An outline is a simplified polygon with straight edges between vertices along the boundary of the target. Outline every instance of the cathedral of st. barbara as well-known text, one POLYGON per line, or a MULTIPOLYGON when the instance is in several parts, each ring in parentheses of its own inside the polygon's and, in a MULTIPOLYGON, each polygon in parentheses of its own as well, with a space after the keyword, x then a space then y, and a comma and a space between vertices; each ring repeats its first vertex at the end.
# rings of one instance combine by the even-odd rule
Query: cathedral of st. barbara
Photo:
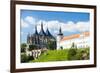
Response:
POLYGON ((51 47, 49 46, 52 46, 51 49, 56 49, 56 39, 50 32, 48 28, 47 28, 46 32, 44 32, 43 25, 43 23, 41 23, 41 29, 39 33, 38 33, 36 25, 35 28, 35 32, 31 34, 28 34, 27 37, 27 44, 30 45, 35 45, 36 47, 34 48, 38 49, 41 49, 46 48, 47 49, 51 47))

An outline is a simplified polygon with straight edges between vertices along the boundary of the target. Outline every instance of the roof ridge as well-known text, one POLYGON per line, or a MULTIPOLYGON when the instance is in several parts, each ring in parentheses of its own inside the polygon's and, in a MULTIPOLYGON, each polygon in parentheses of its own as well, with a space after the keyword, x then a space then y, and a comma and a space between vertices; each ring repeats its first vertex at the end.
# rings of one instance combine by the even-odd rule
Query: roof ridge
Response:
POLYGON ((85 32, 82 33, 76 34, 75 34, 63 37, 64 38, 60 41, 68 40, 72 39, 79 38, 81 34, 85 35, 85 37, 89 36, 90 34, 90 32, 86 32, 87 33, 89 34, 84 34, 85 32))

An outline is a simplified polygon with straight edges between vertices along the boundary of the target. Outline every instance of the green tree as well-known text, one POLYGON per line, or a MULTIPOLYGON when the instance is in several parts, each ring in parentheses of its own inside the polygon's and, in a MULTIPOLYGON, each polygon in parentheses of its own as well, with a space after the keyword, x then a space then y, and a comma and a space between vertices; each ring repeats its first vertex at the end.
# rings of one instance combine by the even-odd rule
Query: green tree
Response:
POLYGON ((26 43, 22 43, 21 46, 21 52, 25 52, 27 46, 26 43))
POLYGON ((68 60, 76 60, 77 49, 74 49, 72 48, 68 50, 68 55, 67 53, 68 57, 68 60))
POLYGON ((77 51, 77 47, 73 41, 71 48, 68 50, 68 60, 76 60, 77 58, 76 57, 77 51))
POLYGON ((71 48, 73 49, 77 49, 77 44, 76 46, 74 42, 73 41, 71 48))
POLYGON ((63 46, 61 46, 60 48, 62 51, 63 47, 63 46))
POLYGON ((22 63, 29 62, 29 61, 34 59, 33 58, 32 56, 28 56, 24 53, 25 54, 21 54, 21 61, 22 63))
POLYGON ((55 45, 54 47, 55 43, 54 41, 48 41, 47 45, 48 49, 53 50, 55 49, 55 45))
POLYGON ((29 45, 29 51, 31 51, 37 48, 36 45, 29 45))

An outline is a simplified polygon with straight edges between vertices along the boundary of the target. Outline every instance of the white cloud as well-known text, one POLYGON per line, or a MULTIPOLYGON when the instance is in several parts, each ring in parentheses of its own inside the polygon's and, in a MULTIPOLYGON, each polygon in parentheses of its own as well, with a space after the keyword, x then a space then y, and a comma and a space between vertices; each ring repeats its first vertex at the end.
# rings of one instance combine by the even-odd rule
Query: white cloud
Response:
POLYGON ((80 22, 75 23, 71 21, 70 21, 66 23, 60 22, 56 20, 48 21, 41 20, 36 23, 39 24, 37 27, 38 27, 38 31, 40 31, 41 27, 41 25, 40 27, 41 22, 43 22, 43 24, 44 27, 43 27, 45 31, 47 28, 48 27, 50 31, 54 31, 52 32, 57 33, 57 30, 58 32, 60 25, 61 27, 63 32, 78 32, 76 31, 80 32, 89 31, 89 27, 90 25, 89 21, 85 22, 78 21, 80 22))
POLYGON ((28 16, 24 19, 27 23, 35 25, 36 21, 36 19, 35 18, 31 16, 28 16))
POLYGON ((44 20, 37 20, 36 18, 29 16, 28 16, 23 19, 21 19, 21 26, 25 28, 30 26, 31 24, 34 28, 35 25, 37 25, 37 29, 39 33, 41 28, 41 23, 43 23, 43 27, 45 32, 48 26, 49 30, 50 31, 51 31, 55 34, 57 34, 60 26, 61 26, 63 32, 78 32, 76 31, 80 32, 89 31, 89 27, 90 25, 89 21, 85 22, 80 21, 76 23, 75 23, 72 21, 66 22, 68 23, 61 22, 57 20, 46 21, 44 20))
POLYGON ((51 20, 53 21, 48 21, 47 24, 50 29, 58 29, 58 27, 60 24, 60 22, 56 20, 51 20))
POLYGON ((58 28, 60 22, 56 20, 50 21, 40 20, 36 23, 38 24, 37 27, 38 32, 40 32, 41 28, 41 23, 43 23, 43 28, 45 32, 48 27, 49 31, 55 31, 56 30, 57 32, 58 28))
POLYGON ((29 27, 29 24, 22 19, 21 20, 21 27, 24 28, 29 27))
POLYGON ((91 23, 87 22, 78 22, 76 28, 77 30, 81 32, 88 31, 89 31, 89 24, 91 23))
POLYGON ((40 32, 41 28, 41 26, 39 25, 37 25, 37 31, 40 32))
POLYGON ((58 34, 59 32, 56 30, 55 29, 54 34, 58 34))
POLYGON ((36 18, 35 18, 31 16, 28 16, 22 19, 21 20, 21 27, 24 28, 30 27, 30 25, 34 26, 37 25, 36 18))
POLYGON ((81 21, 76 23, 69 21, 68 23, 64 24, 62 24, 62 29, 63 31, 74 32, 79 31, 77 32, 82 32, 89 31, 89 27, 90 23, 88 22, 81 22, 81 21))

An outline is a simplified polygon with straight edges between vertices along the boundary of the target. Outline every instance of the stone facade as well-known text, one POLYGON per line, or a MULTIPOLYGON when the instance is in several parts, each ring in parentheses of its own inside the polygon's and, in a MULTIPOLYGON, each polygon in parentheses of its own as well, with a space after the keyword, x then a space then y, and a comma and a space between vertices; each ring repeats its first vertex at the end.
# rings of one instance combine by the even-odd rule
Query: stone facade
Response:
POLYGON ((27 39, 27 44, 31 45, 35 45, 37 49, 47 48, 48 50, 49 45, 48 44, 49 42, 53 43, 52 47, 53 45, 52 49, 56 49, 56 40, 54 36, 50 33, 48 27, 45 33, 43 27, 43 23, 41 23, 41 29, 39 33, 38 34, 37 27, 36 25, 35 28, 35 32, 32 34, 28 34, 27 39))

